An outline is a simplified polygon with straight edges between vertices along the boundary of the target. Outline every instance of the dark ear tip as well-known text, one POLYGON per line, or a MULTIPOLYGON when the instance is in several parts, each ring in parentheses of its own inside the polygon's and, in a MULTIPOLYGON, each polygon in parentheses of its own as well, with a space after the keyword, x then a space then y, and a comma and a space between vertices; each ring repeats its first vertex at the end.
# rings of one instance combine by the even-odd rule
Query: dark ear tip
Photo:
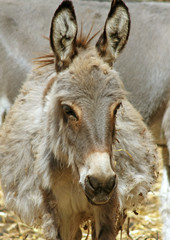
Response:
POLYGON ((68 9, 72 12, 74 13, 74 7, 72 1, 68 0, 66 0, 62 1, 62 2, 57 9, 54 14, 54 18, 58 13, 59 12, 63 10, 68 9))
POLYGON ((112 0, 111 6, 112 5, 113 6, 117 4, 121 3, 125 4, 123 0, 112 0))
POLYGON ((111 4, 111 8, 113 8, 117 5, 119 5, 124 6, 127 10, 128 8, 124 2, 123 0, 113 0, 111 4))
POLYGON ((111 7, 109 12, 108 17, 109 18, 113 16, 116 8, 119 7, 121 7, 125 9, 129 17, 130 20, 130 16, 128 8, 124 2, 122 1, 124 0, 112 0, 111 7))
POLYGON ((61 6, 63 8, 70 8, 71 7, 72 9, 73 5, 72 1, 68 0, 62 0, 64 1, 60 4, 59 8, 61 6))

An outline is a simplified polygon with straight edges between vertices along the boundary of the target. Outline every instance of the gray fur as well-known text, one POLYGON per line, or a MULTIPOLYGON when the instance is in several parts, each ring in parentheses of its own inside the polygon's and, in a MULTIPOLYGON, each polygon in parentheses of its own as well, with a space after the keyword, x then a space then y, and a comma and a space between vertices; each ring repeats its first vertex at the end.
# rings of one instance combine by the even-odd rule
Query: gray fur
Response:
MULTIPOLYGON (((57 72, 55 63, 36 70, 32 70, 7 116, 0 130, 0 169, 1 181, 7 206, 16 212, 23 221, 31 225, 42 225, 47 239, 52 240, 63 240, 74 239, 81 240, 79 225, 88 219, 92 220, 94 228, 93 239, 106 240, 115 239, 123 220, 122 216, 125 211, 134 210, 142 201, 150 190, 157 177, 158 165, 158 158, 155 144, 149 131, 143 122, 141 116, 128 101, 123 85, 117 72, 108 65, 105 57, 100 57, 95 46, 84 48, 76 48, 77 54, 67 68, 61 72, 57 72), (69 105, 73 111, 67 113, 69 105), (114 184, 110 185, 109 180, 114 180, 114 184)), ((66 19, 65 24, 68 25, 69 18, 67 9, 60 9, 66 19)), ((118 28, 127 33, 121 20, 115 24, 120 24, 118 28)), ((112 3, 112 11, 118 7, 119 1, 112 3)), ((120 42, 122 49, 126 43, 126 40, 120 42)), ((117 18, 116 11, 112 18, 117 18)), ((61 36, 60 32, 56 32, 57 36, 61 36)), ((120 8, 125 9, 122 4, 120 8)), ((109 41, 108 45, 113 43, 109 41)))
MULTIPOLYGON (((169 66, 170 60, 169 48, 170 44, 170 30, 169 26, 170 18, 170 3, 127 3, 131 16, 131 30, 129 40, 125 49, 118 59, 115 65, 120 74, 126 88, 129 93, 128 98, 142 115, 146 123, 149 124, 157 143, 162 145, 169 142, 169 124, 170 120, 169 107, 166 108, 168 102, 170 89, 170 70, 169 66), (162 129, 165 134, 165 139, 163 138, 162 129), (164 119, 162 126, 162 117, 164 119)), ((0 11, 0 104, 1 124, 4 113, 9 110, 10 104, 14 102, 23 81, 25 81, 27 74, 31 69, 31 62, 33 57, 49 51, 49 44, 47 40, 42 39, 42 35, 49 36, 49 28, 52 15, 59 1, 53 0, 46 2, 41 0, 31 1, 25 1, 19 0, 15 1, 9 0, 0 0, 0 4, 2 11, 0 11)), ((92 22, 94 23, 94 32, 102 28, 105 19, 109 8, 109 3, 87 2, 76 2, 74 3, 79 22, 83 24, 84 32, 88 31, 92 22)), ((167 181, 167 187, 164 181, 165 189, 162 185, 163 193, 163 198, 162 202, 165 216, 166 209, 169 205, 168 200, 169 198, 167 193, 170 192, 170 186, 167 181)), ((169 162, 168 151, 164 147, 165 151, 165 162, 164 177, 168 182, 169 162)), ((168 229, 165 222, 165 240, 169 238, 168 229)), ((167 215, 163 220, 170 219, 167 215)))
MULTIPOLYGON (((169 45, 169 12, 170 4, 166 3, 128 3, 131 15, 131 34, 127 46, 116 63, 116 68, 120 73, 126 89, 129 93, 129 99, 141 113, 144 119, 152 128, 158 143, 165 143, 164 139, 160 139, 162 117, 164 113, 169 97, 170 75, 169 65, 170 59, 167 48, 169 45), (156 115, 159 110, 160 114, 156 115)), ((11 104, 17 95, 20 87, 31 67, 31 63, 32 59, 42 52, 49 52, 49 44, 45 39, 41 39, 41 35, 49 36, 49 31, 50 19, 56 6, 56 1, 52 0, 48 2, 47 7, 45 2, 37 1, 35 7, 34 2, 27 6, 27 2, 20 1, 14 2, 1 0, 0 3, 3 10, 0 14, 0 29, 1 59, 0 82, 1 86, 0 93, 0 97, 6 96, 11 104), (36 6, 38 6, 38 10, 35 11, 36 6)), ((109 3, 83 2, 79 3, 75 2, 75 8, 79 19, 83 22, 84 32, 87 32, 91 23, 94 23, 94 32, 100 29, 103 22, 107 14, 109 3), (102 13, 100 10, 102 7, 102 13)))

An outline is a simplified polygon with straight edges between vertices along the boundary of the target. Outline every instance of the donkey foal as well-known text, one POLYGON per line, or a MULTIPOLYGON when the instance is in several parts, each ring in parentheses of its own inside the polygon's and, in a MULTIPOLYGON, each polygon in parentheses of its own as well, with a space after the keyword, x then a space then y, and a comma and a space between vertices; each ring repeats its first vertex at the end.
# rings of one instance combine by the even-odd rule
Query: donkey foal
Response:
POLYGON ((153 143, 151 135, 138 113, 127 100, 125 91, 117 73, 112 67, 113 63, 126 44, 130 28, 130 20, 127 6, 120 0, 112 2, 110 11, 106 20, 103 33, 94 47, 89 46, 90 42, 87 38, 77 39, 77 22, 73 6, 70 1, 63 1, 56 11, 52 20, 50 36, 50 43, 55 56, 54 61, 43 60, 46 66, 32 71, 4 122, 0 132, 0 173, 6 204, 19 215, 24 222, 31 225, 42 225, 47 240, 81 240, 80 224, 90 219, 92 223, 92 240, 114 240, 126 216, 126 211, 135 210, 137 206, 145 197, 157 177, 157 169, 158 161, 156 147, 153 143))

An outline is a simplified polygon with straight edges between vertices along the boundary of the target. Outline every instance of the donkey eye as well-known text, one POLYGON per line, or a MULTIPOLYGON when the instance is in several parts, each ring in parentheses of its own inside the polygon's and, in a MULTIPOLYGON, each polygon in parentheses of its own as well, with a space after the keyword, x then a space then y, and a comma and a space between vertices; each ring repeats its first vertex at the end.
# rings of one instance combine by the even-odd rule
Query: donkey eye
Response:
POLYGON ((75 120, 78 120, 78 118, 75 112, 69 105, 64 104, 62 105, 63 111, 67 117, 74 117, 75 120))
POLYGON ((114 110, 114 117, 116 115, 117 111, 120 107, 122 105, 121 101, 120 104, 119 102, 114 110))

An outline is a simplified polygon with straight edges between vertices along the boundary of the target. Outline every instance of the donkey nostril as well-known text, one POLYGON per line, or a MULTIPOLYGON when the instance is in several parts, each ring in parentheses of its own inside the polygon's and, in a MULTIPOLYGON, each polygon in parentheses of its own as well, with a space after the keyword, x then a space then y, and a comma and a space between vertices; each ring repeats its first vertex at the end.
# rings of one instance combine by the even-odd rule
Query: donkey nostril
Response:
POLYGON ((105 186, 107 191, 110 192, 111 192, 114 187, 116 183, 116 176, 113 176, 113 177, 109 179, 105 186))
POLYGON ((113 189, 115 185, 116 181, 116 176, 113 176, 108 179, 106 180, 108 181, 100 181, 96 178, 92 176, 88 176, 87 178, 88 184, 94 192, 95 191, 105 191, 106 193, 110 193, 113 189))
POLYGON ((88 177, 88 181, 90 185, 94 190, 98 188, 99 187, 99 183, 97 179, 95 177, 89 176, 88 177))

